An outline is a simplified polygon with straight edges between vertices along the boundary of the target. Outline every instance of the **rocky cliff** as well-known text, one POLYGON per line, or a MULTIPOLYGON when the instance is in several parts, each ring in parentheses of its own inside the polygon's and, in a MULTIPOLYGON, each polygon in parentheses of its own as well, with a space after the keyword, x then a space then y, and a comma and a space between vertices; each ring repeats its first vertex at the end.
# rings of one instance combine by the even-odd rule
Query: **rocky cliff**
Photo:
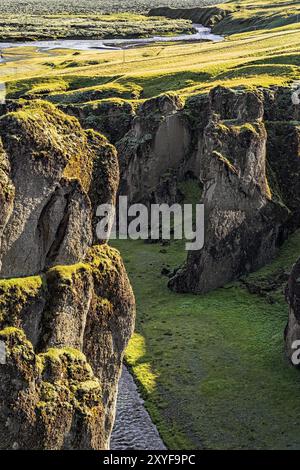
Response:
POLYGON ((186 264, 168 284, 172 289, 182 292, 202 293, 220 286, 260 267, 273 258, 279 246, 293 229, 299 227, 299 199, 300 195, 299 178, 299 108, 292 104, 290 88, 276 88, 252 90, 217 87, 207 94, 192 97, 184 105, 175 94, 167 94, 145 101, 140 107, 129 131, 117 145, 121 163, 121 179, 120 192, 129 196, 130 202, 182 202, 182 184, 190 181, 197 182, 202 191, 202 198, 197 201, 205 205, 205 245, 201 251, 190 253, 186 264))
POLYGON ((41 449, 107 449, 113 422, 117 387, 124 350, 133 330, 134 320, 134 297, 119 253, 95 238, 95 209, 99 203, 115 201, 119 173, 116 151, 103 136, 93 131, 84 131, 75 118, 67 116, 52 105, 38 101, 30 103, 24 102, 14 105, 14 110, 0 117, 0 185, 1 215, 0 326, 1 356, 0 448, 41 449))
POLYGON ((130 203, 139 202, 172 202, 172 199, 176 199, 176 189, 172 180, 179 171, 183 157, 188 152, 190 145, 190 132, 184 117, 179 111, 184 107, 178 95, 169 93, 164 95, 145 101, 139 108, 130 130, 117 144, 118 151, 120 158, 121 177, 120 188, 120 194, 127 194, 130 203))
POLYGON ((232 10, 232 8, 226 8, 226 4, 221 6, 185 8, 160 7, 151 9, 149 12, 149 16, 161 16, 174 19, 189 19, 194 23, 201 24, 207 27, 213 28, 214 26, 219 24, 232 10))

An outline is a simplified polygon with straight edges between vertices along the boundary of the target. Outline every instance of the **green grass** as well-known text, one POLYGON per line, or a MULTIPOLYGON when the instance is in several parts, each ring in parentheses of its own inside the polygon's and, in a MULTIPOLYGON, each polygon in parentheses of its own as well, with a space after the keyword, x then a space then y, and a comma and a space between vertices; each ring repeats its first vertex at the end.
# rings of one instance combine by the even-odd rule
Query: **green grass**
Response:
MULTIPOLYGON (((181 242, 174 242, 169 246, 149 245, 139 241, 114 241, 113 245, 121 251, 134 289, 137 301, 137 327, 126 353, 126 359, 144 396, 149 411, 168 447, 174 449, 235 449, 239 448, 276 449, 300 448, 298 433, 300 421, 300 389, 299 372, 289 365, 283 351, 283 332, 287 319, 287 306, 282 292, 272 305, 265 298, 251 294, 237 282, 203 296, 182 295, 169 291, 167 287, 167 278, 160 274, 162 267, 167 266, 171 269, 182 263, 186 256, 181 242)), ((280 268, 288 268, 297 259, 300 248, 300 231, 283 246, 278 259, 255 275, 269 277, 280 268)))
POLYGON ((228 9, 230 13, 216 26, 215 31, 226 31, 226 34, 266 28, 269 29, 277 28, 287 26, 298 22, 300 13, 300 1, 294 0, 235 0, 224 3, 220 8, 228 9))
POLYGON ((226 2, 219 2, 215 8, 210 8, 202 9, 199 4, 193 10, 185 9, 175 9, 163 8, 151 11, 151 14, 165 16, 175 19, 183 18, 192 20, 195 23, 199 23, 212 26, 214 32, 218 33, 233 34, 239 32, 250 31, 262 29, 284 28, 299 22, 300 8, 300 1, 296 0, 229 0, 226 2))
POLYGON ((103 53, 92 51, 81 51, 74 60, 74 51, 61 50, 48 52, 35 52, 31 49, 21 48, 18 55, 18 48, 6 51, 4 55, 9 58, 9 62, 0 66, 0 79, 6 82, 9 98, 39 94, 49 94, 50 99, 56 102, 83 102, 119 96, 124 98, 137 100, 151 97, 167 91, 176 91, 185 97, 208 91, 212 87, 220 84, 231 87, 243 86, 248 87, 280 85, 287 85, 298 79, 300 72, 300 22, 293 25, 293 29, 265 29, 251 33, 232 35, 224 42, 215 44, 211 43, 158 44, 148 47, 126 50, 125 57, 123 51, 111 51, 103 53))
POLYGON ((15 41, 27 41, 57 39, 77 39, 81 38, 86 39, 125 38, 147 37, 155 35, 193 34, 193 29, 191 21, 182 19, 174 20, 161 17, 152 17, 134 13, 123 13, 102 15, 92 14, 73 15, 69 14, 51 15, 23 14, 19 12, 14 14, 6 13, 2 14, 0 21, 0 41, 6 42, 15 41))

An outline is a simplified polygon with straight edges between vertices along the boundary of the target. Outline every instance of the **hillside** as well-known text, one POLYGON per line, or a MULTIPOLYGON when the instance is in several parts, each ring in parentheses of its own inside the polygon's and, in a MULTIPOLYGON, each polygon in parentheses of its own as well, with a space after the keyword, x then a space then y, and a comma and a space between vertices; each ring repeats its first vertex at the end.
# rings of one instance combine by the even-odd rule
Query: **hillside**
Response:
MULTIPOLYGON (((1 9, 2 13, 34 14, 35 15, 47 14, 76 13, 91 13, 89 14, 100 13, 131 12, 147 12, 152 8, 160 6, 163 0, 126 0, 121 2, 118 0, 94 0, 47 0, 47 2, 40 0, 1 0, 1 9)), ((178 7, 184 6, 187 8, 197 6, 203 6, 218 3, 219 0, 164 0, 163 4, 178 7)))
POLYGON ((300 8, 300 1, 272 0, 238 0, 236 1, 230 1, 222 3, 218 3, 216 7, 208 8, 196 7, 188 9, 184 8, 163 7, 151 10, 149 14, 154 16, 159 15, 165 16, 171 18, 182 18, 189 19, 196 23, 201 23, 208 26, 213 27, 213 31, 217 33, 230 34, 261 29, 270 29, 289 26, 299 22, 300 8))

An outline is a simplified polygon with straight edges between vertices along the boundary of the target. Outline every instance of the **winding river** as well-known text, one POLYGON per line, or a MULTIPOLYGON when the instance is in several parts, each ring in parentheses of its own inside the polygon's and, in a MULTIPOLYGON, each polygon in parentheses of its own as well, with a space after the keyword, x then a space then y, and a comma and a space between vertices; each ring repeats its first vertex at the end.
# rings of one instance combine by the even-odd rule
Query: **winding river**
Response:
MULTIPOLYGON (((6 49, 18 47, 35 47, 40 51, 46 51, 56 49, 92 50, 98 50, 104 52, 108 50, 117 50, 159 42, 182 41, 208 41, 219 42, 224 40, 223 36, 211 34, 211 29, 198 24, 192 24, 197 33, 174 36, 154 36, 149 38, 129 39, 114 39, 92 40, 69 40, 69 39, 37 41, 13 42, 0 42, 0 50, 4 51, 6 49)), ((2 62, 5 62, 5 58, 2 58, 2 62)))

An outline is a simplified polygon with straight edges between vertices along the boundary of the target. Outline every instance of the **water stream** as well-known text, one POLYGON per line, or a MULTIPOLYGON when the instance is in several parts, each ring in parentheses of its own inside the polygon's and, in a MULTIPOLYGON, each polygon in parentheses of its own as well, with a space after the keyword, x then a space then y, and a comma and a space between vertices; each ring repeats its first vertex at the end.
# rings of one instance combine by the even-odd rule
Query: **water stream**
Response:
MULTIPOLYGON (((40 51, 44 51, 56 49, 92 50, 98 50, 104 52, 111 50, 117 50, 159 42, 182 41, 205 41, 219 42, 224 40, 223 36, 211 34, 211 29, 198 24, 192 24, 197 33, 191 34, 187 34, 176 36, 154 36, 149 38, 129 39, 107 39, 95 40, 81 39, 71 40, 67 39, 55 40, 30 41, 20 42, 0 42, 0 50, 4 51, 6 49, 18 47, 35 47, 40 51)), ((2 58, 0 61, 4 62, 6 58, 2 58)))
POLYGON ((119 384, 119 390, 117 402, 117 410, 115 424, 112 435, 110 448, 113 450, 162 450, 166 448, 161 438, 144 405, 144 402, 139 393, 132 377, 126 367, 123 367, 122 375, 119 384))

